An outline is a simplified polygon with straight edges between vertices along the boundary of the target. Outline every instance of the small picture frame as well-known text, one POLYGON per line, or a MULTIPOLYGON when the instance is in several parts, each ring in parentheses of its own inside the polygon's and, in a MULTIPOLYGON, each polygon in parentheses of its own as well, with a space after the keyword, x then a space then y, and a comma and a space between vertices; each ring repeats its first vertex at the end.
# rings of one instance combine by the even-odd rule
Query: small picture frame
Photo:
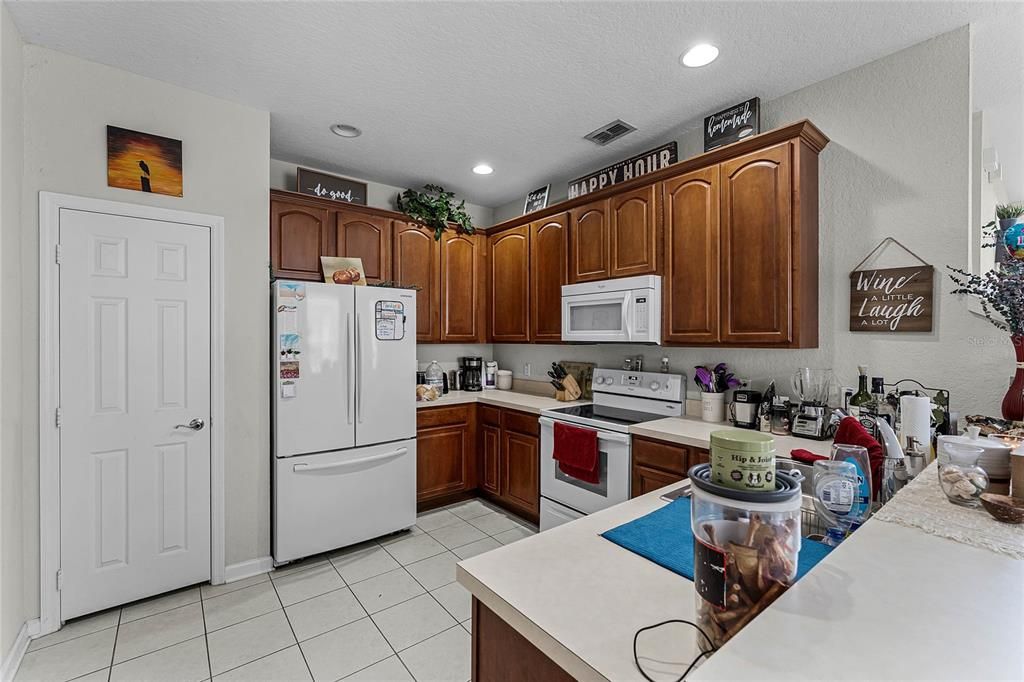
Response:
POLYGON ((536 189, 528 193, 525 200, 523 214, 525 215, 547 207, 548 200, 549 196, 550 184, 540 188, 536 189))
POLYGON ((361 286, 365 286, 367 282, 361 258, 353 258, 320 256, 325 284, 347 284, 361 286))

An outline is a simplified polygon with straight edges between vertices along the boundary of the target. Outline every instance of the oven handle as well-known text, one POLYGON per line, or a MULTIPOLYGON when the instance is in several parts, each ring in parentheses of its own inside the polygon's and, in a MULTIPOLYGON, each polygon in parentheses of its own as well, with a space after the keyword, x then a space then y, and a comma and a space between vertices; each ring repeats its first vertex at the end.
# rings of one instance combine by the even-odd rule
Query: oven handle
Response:
MULTIPOLYGON (((627 434, 623 434, 611 432, 580 425, 571 424, 580 428, 596 431, 599 440, 611 441, 629 444, 632 438, 627 434)), ((551 418, 542 416, 538 419, 541 425, 553 428, 555 421, 551 418)))

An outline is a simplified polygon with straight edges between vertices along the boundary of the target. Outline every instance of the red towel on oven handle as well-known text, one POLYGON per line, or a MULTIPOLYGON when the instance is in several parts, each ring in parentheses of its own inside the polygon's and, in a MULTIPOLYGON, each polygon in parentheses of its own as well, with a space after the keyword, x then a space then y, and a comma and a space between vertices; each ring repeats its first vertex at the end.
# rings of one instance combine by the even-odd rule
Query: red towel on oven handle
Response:
POLYGON ((554 426, 554 444, 552 456, 558 463, 559 469, 565 474, 584 482, 595 485, 600 483, 599 456, 597 441, 597 432, 591 429, 582 428, 555 421, 554 426))

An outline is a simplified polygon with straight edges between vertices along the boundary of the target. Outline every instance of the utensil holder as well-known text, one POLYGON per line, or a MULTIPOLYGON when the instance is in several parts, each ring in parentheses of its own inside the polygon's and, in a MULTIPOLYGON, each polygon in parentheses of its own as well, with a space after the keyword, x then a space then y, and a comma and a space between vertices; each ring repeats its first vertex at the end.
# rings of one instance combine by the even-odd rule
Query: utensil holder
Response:
POLYGON ((565 387, 565 391, 556 391, 556 399, 565 402, 578 400, 582 394, 582 392, 576 380, 571 374, 560 380, 565 387))

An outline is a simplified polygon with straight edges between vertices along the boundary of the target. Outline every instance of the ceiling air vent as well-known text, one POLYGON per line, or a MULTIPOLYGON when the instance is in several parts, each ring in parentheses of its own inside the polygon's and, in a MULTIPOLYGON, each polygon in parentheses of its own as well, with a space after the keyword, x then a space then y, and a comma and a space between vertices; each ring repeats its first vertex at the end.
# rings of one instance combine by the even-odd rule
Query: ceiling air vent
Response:
POLYGON ((616 120, 599 128, 584 136, 584 138, 593 142, 598 145, 603 146, 637 129, 621 120, 616 120))

